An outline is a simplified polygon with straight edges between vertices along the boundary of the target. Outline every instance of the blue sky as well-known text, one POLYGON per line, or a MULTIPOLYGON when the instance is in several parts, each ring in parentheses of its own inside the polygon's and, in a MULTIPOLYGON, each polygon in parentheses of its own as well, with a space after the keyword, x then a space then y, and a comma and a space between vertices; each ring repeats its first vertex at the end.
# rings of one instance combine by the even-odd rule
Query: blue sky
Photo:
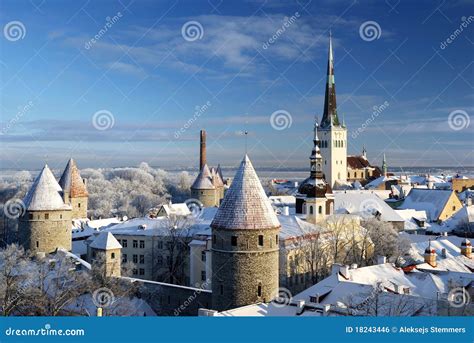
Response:
POLYGON ((208 130, 208 160, 212 164, 236 165, 246 149, 242 131, 248 130, 247 144, 249 153, 256 166, 293 167, 307 166, 311 147, 311 134, 314 115, 321 116, 323 106, 329 29, 333 34, 338 113, 344 116, 349 134, 349 154, 357 154, 366 144, 370 161, 379 164, 385 151, 390 166, 474 166, 473 126, 474 102, 474 30, 473 5, 466 1, 263 1, 130 1, 20 1, 2 0, 0 15, 2 29, 0 59, 1 81, 1 168, 40 168, 45 160, 54 167, 62 167, 70 156, 77 158, 81 167, 125 166, 147 161, 151 166, 197 166, 199 129, 208 130), (271 126, 270 117, 276 111, 286 111, 291 117, 291 126, 277 131, 271 126), (182 33, 183 24, 197 21, 198 39, 182 33), (361 25, 375 21, 376 40, 360 32, 361 25), (20 40, 7 30, 12 21, 20 22, 20 40), (113 124, 94 121, 98 116, 113 120, 113 124))

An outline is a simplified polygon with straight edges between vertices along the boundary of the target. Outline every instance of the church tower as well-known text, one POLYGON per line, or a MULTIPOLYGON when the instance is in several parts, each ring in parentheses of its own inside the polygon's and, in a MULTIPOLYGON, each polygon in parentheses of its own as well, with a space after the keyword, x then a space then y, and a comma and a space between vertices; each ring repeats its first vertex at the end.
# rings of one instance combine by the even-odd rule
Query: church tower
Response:
POLYGON ((335 83, 334 76, 334 64, 332 44, 332 39, 330 35, 329 42, 329 46, 326 89, 323 116, 318 131, 319 136, 321 140, 321 151, 324 159, 323 170, 325 176, 331 187, 335 186, 337 180, 344 182, 347 180, 347 129, 343 121, 341 122, 337 112, 335 83))
POLYGON ((19 239, 20 243, 26 250, 30 250, 33 254, 38 252, 49 253, 53 253, 59 248, 63 248, 67 250, 71 250, 72 239, 71 226, 71 207, 65 203, 61 195, 62 191, 53 174, 46 164, 41 172, 36 178, 27 194, 23 200, 25 207, 25 212, 19 219, 19 239))
POLYGON ((310 158, 310 177, 304 180, 301 184, 296 195, 296 214, 301 215, 305 215, 305 217, 308 222, 315 223, 322 220, 333 213, 334 202, 334 198, 331 187, 326 181, 323 172, 323 158, 321 154, 320 143, 321 145, 318 135, 318 125, 316 120, 314 127, 313 149, 310 158))
POLYGON ((86 186, 86 181, 82 178, 74 160, 71 158, 68 162, 64 171, 60 179, 59 184, 63 191, 64 197, 68 204, 70 204, 72 208, 72 219, 87 218, 88 198, 88 194, 86 186))
POLYGON ((233 181, 224 198, 211 224, 212 234, 212 309, 221 311, 256 303, 261 302, 269 302, 277 295, 279 284, 279 239, 280 223, 249 159, 247 154, 242 161, 233 181))

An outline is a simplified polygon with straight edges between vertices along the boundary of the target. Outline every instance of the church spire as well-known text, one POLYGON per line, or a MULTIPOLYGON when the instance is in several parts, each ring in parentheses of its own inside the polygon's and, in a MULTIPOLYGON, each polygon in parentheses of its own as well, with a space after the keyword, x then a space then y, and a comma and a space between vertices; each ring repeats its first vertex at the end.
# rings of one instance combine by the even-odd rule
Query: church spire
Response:
POLYGON ((388 169, 386 159, 385 152, 383 155, 383 160, 382 167, 384 176, 387 176, 388 169))
POLYGON ((327 66, 327 80, 325 93, 325 97, 323 117, 321 123, 321 127, 325 128, 333 125, 338 126, 340 125, 338 115, 337 117, 336 95, 334 75, 334 64, 332 42, 332 36, 330 32, 329 41, 328 63, 327 66))

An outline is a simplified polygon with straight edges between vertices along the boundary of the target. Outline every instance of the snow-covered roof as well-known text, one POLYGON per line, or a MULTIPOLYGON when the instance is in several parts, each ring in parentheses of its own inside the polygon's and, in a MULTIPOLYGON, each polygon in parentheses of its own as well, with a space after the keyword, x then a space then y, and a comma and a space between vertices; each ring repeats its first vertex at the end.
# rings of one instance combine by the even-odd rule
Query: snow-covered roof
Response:
POLYGON ((437 221, 442 211, 446 205, 453 191, 449 190, 429 189, 423 189, 413 188, 405 199, 403 203, 400 207, 400 209, 405 209, 424 210, 426 213, 430 221, 437 221))
POLYGON ((388 181, 391 181, 398 180, 398 178, 393 176, 384 176, 384 175, 377 178, 366 185, 365 188, 368 189, 378 188, 381 184, 383 184, 388 181))
POLYGON ((224 229, 263 229, 276 228, 280 226, 278 219, 254 169, 247 155, 245 155, 230 187, 226 193, 224 198, 215 216, 211 226, 224 229))
POLYGON ((72 224, 72 236, 73 240, 89 237, 90 236, 97 232, 122 222, 121 220, 114 217, 110 218, 100 219, 90 220, 86 218, 77 219, 73 219, 72 224))
POLYGON ((215 187, 212 182, 212 176, 208 166, 206 163, 200 171, 196 179, 190 188, 195 189, 215 189, 215 187))
POLYGON ((38 176, 37 176, 30 189, 23 200, 27 211, 63 210, 71 210, 70 206, 65 204, 60 194, 61 188, 57 182, 53 174, 46 164, 38 176))
POLYGON ((86 187, 74 160, 71 158, 68 162, 64 171, 60 179, 59 184, 64 191, 69 193, 72 198, 79 197, 83 197, 88 196, 88 193, 86 187))
POLYGON ((176 203, 172 204, 168 204, 162 205, 163 210, 165 211, 166 215, 171 215, 186 216, 191 214, 191 212, 188 207, 186 203, 176 203))
POLYGON ((360 214, 363 216, 372 215, 376 212, 379 212, 381 216, 379 220, 390 222, 400 222, 405 221, 394 210, 379 197, 376 195, 371 193, 356 191, 348 191, 344 192, 335 192, 335 212, 339 213, 360 214))
POLYGON ((102 232, 98 234, 98 235, 92 242, 90 245, 91 248, 99 249, 104 250, 117 249, 121 249, 122 247, 121 245, 113 235, 111 232, 102 232))

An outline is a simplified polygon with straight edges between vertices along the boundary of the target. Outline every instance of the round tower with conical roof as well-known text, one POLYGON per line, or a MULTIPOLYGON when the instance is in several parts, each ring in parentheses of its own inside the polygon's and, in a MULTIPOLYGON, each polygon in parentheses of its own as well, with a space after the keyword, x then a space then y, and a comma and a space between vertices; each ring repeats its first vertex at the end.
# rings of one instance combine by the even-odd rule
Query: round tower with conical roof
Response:
POLYGON ((64 194, 64 198, 67 203, 71 205, 72 209, 72 218, 76 219, 79 218, 87 218, 88 198, 88 194, 86 186, 86 181, 82 178, 74 160, 71 158, 68 162, 59 182, 64 194))
POLYGON ((62 190, 50 169, 46 164, 33 183, 29 191, 23 201, 25 206, 25 210, 23 214, 19 219, 19 236, 20 244, 26 249, 34 253, 40 252, 49 253, 55 252, 59 248, 63 248, 67 250, 71 250, 72 239, 71 232, 71 207, 65 203, 61 195, 62 190))
POLYGON ((219 193, 216 187, 215 182, 213 179, 213 176, 207 164, 204 165, 191 187, 191 197, 198 200, 206 207, 213 207, 219 205, 219 193))
POLYGON ((269 302, 275 297, 278 291, 279 255, 279 236, 280 224, 269 200, 266 195, 249 158, 245 156, 211 224, 212 232, 212 299, 213 309, 221 311, 260 302, 269 302))

